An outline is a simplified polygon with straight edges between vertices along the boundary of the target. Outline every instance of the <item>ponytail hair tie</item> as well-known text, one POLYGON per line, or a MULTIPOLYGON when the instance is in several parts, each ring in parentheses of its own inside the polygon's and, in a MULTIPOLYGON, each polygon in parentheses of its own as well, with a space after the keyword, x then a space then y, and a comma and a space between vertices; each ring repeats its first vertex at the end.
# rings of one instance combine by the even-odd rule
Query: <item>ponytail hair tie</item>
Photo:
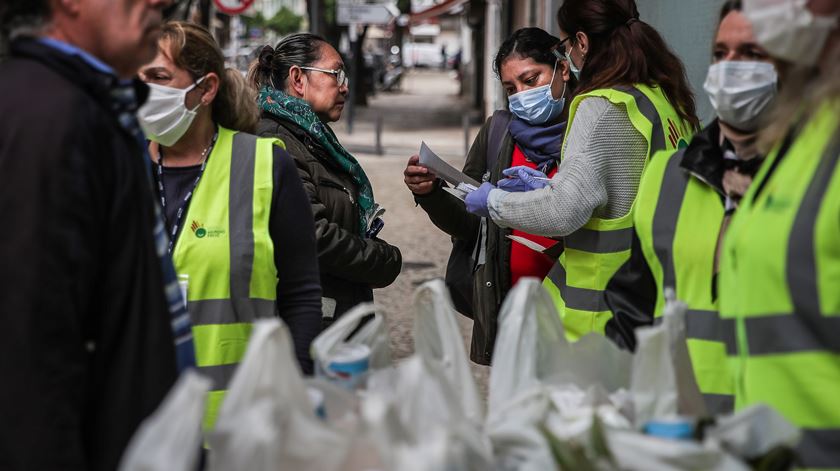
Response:
POLYGON ((259 66, 265 70, 271 70, 272 66, 271 65, 275 50, 269 45, 265 45, 260 51, 258 58, 258 62, 259 66))
POLYGON ((638 22, 640 20, 636 17, 632 17, 626 21, 625 24, 628 28, 634 23, 638 22))

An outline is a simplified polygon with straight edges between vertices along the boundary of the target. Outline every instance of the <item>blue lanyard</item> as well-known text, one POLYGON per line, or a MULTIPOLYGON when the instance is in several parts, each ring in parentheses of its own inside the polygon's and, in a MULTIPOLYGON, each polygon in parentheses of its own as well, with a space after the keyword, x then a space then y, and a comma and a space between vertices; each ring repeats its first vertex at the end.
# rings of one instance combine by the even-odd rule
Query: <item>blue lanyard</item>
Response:
MULTIPOLYGON (((175 243, 175 239, 181 224, 184 214, 193 195, 196 190, 205 169, 218 135, 218 131, 214 135, 209 146, 205 151, 206 155, 191 190, 185 195, 181 204, 177 211, 174 223, 170 232, 168 248, 167 254, 171 254, 175 243)), ((158 187, 164 219, 166 219, 166 197, 163 180, 163 155, 161 151, 157 167, 158 187)))

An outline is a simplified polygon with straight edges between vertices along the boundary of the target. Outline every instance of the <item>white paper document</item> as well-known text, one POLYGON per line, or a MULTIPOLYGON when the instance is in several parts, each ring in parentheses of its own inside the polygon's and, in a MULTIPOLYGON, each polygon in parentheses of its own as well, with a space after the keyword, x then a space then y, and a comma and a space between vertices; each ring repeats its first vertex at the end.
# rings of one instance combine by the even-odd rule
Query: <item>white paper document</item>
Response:
POLYGON ((540 244, 524 237, 511 235, 507 235, 506 237, 511 240, 520 244, 536 252, 540 253, 544 253, 548 248, 543 246, 540 244))
MULTIPOLYGON (((474 189, 480 186, 481 183, 466 175, 444 161, 438 156, 422 141, 419 156, 419 164, 428 168, 440 178, 456 187, 460 184, 466 184, 471 185, 474 189)), ((468 188, 462 188, 460 190, 465 192, 468 188)))

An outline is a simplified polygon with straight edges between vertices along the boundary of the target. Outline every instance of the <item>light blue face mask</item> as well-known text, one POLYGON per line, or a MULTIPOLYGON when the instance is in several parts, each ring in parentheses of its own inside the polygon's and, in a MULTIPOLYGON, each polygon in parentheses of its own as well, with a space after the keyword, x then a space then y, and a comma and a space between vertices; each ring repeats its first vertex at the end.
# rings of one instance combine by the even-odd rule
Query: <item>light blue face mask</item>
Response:
POLYGON ((580 74, 581 70, 574 63, 571 57, 570 52, 571 51, 566 51, 565 53, 565 57, 569 65, 570 70, 571 72, 574 76, 576 80, 580 80, 580 74))
POLYGON ((555 61, 554 70, 552 75, 552 79, 550 84, 534 88, 517 93, 509 97, 509 109, 515 116, 533 125, 543 124, 552 120, 561 114, 565 106, 565 91, 566 83, 559 99, 554 99, 552 95, 551 89, 556 72, 557 61, 555 61))

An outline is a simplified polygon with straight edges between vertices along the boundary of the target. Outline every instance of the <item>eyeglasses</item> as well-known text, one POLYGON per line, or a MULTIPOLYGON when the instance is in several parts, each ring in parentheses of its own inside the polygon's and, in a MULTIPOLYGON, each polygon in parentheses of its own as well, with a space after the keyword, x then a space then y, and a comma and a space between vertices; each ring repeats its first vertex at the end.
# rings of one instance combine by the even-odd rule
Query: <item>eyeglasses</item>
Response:
POLYGON ((555 50, 559 50, 561 47, 565 54, 566 48, 564 44, 565 43, 573 38, 574 37, 570 35, 563 39, 555 46, 555 50))
POLYGON ((330 74, 335 76, 339 87, 347 85, 349 81, 345 71, 342 69, 333 70, 329 69, 323 69, 314 67, 304 66, 300 66, 301 69, 323 72, 324 73, 330 74))

